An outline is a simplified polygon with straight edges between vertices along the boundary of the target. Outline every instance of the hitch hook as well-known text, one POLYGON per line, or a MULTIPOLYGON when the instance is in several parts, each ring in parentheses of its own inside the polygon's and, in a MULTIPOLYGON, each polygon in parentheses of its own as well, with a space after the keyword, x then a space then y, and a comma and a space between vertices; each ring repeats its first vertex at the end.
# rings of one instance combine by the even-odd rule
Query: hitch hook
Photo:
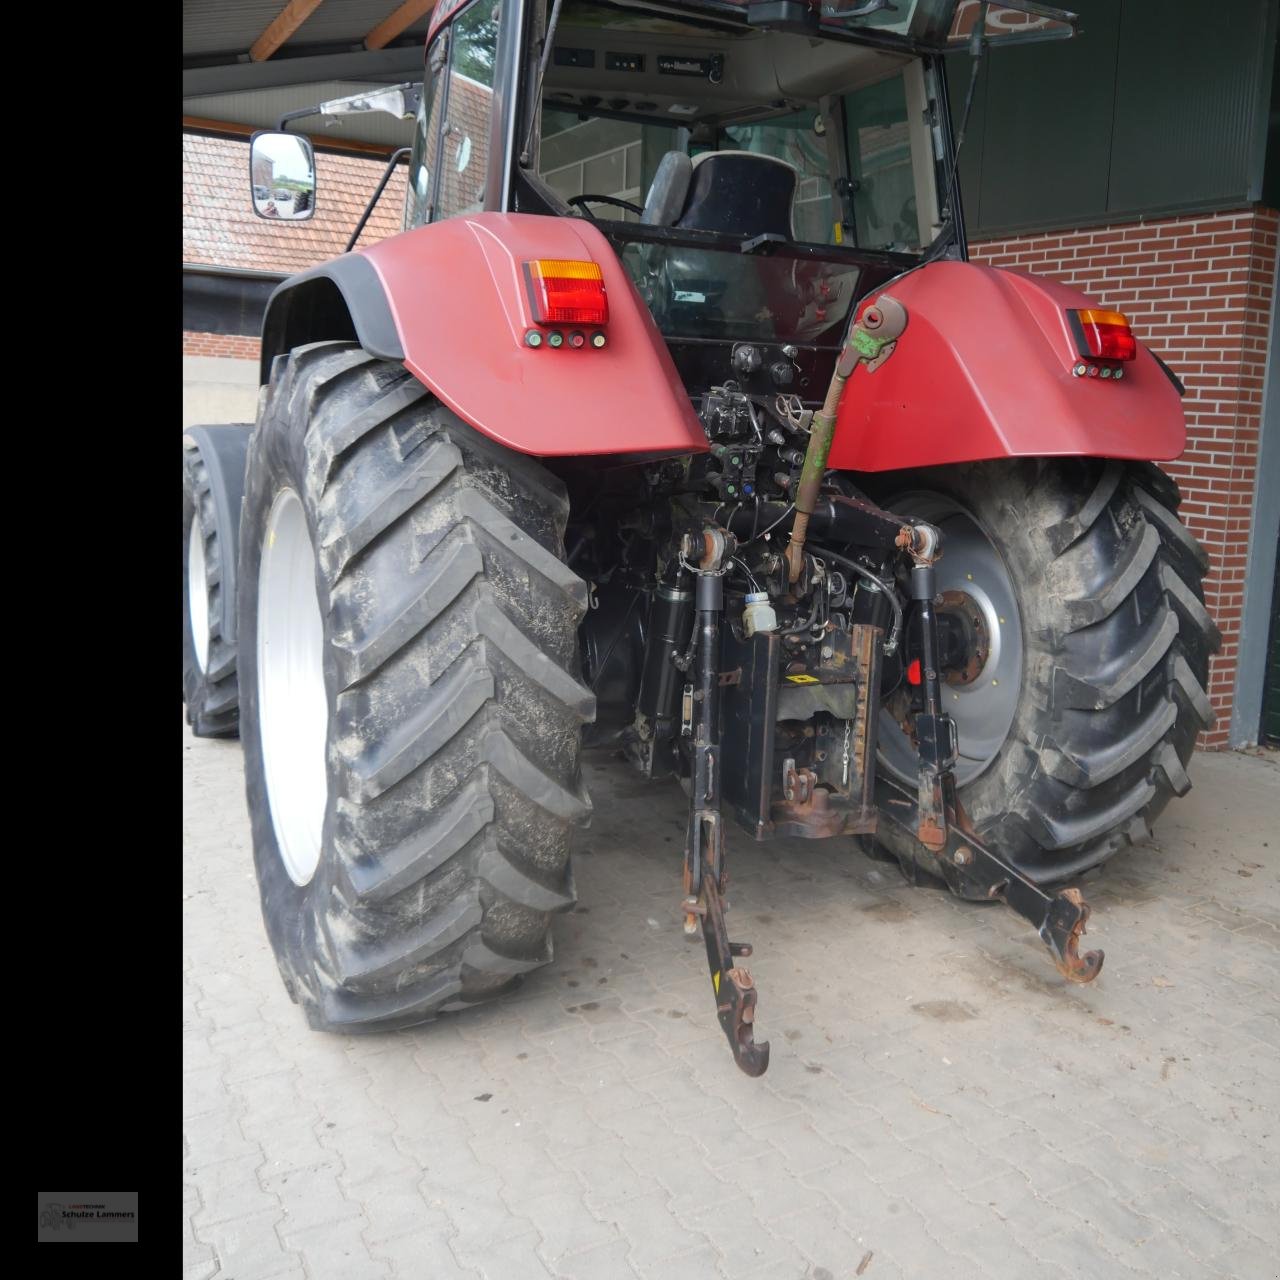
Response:
POLYGON ((1078 951, 1078 940, 1086 931, 1086 924, 1091 911, 1079 889, 1073 887, 1061 891, 1054 897, 1039 931, 1040 936, 1050 951, 1055 966, 1064 977, 1073 982, 1083 984, 1091 982, 1101 970, 1104 954, 1101 950, 1088 950, 1082 957, 1078 951))
POLYGON ((716 1001, 717 1016, 738 1067, 751 1078, 761 1076, 769 1066, 770 1042, 755 1043, 753 1025, 758 994, 748 970, 732 963, 734 958, 752 954, 749 944, 729 942, 724 921, 724 904, 714 878, 708 875, 703 882, 703 933, 716 1001))

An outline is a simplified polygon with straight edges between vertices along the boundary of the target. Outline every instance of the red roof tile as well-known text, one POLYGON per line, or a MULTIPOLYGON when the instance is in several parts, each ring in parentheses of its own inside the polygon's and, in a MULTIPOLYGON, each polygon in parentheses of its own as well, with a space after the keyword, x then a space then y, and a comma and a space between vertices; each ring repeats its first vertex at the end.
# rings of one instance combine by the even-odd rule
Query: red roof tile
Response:
MULTIPOLYGON (((317 153, 316 215, 309 221, 290 224, 258 218, 251 210, 248 141, 183 134, 183 248, 184 262, 294 273, 341 254, 385 167, 382 160, 317 153)), ((400 166, 392 177, 359 241, 362 246, 401 231, 406 187, 406 167, 400 166)))

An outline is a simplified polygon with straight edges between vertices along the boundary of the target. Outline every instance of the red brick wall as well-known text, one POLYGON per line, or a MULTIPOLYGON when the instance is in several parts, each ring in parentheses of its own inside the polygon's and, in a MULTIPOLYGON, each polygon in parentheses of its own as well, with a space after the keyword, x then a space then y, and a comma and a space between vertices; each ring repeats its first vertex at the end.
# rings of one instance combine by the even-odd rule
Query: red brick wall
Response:
POLYGON ((1209 693, 1218 717, 1215 727, 1201 738, 1203 747, 1226 747, 1235 680, 1247 550, 1257 467, 1262 392, 1271 301, 1274 291, 1279 216, 1275 210, 1258 208, 995 240, 970 246, 973 260, 1052 277, 1129 316, 1136 335, 1167 362, 1186 385, 1187 446, 1179 460, 1163 464, 1179 483, 1183 496, 1182 517, 1209 551, 1213 566, 1205 585, 1207 606, 1223 632, 1223 647, 1212 664, 1209 693))
POLYGON ((183 331, 183 355, 209 356, 258 360, 260 353, 260 340, 254 337, 183 331))

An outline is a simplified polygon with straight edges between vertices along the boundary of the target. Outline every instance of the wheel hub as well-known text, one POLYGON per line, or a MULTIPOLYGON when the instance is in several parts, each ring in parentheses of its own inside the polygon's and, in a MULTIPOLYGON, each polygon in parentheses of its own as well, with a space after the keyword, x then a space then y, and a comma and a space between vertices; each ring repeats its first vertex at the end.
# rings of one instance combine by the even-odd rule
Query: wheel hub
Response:
POLYGON ((292 880, 300 886, 309 883, 318 865, 327 798, 326 753, 328 707, 323 670, 323 627, 315 582, 316 562, 301 500, 293 489, 283 489, 276 497, 268 517, 259 574, 257 644, 260 738, 270 811, 280 855, 292 880))
POLYGON ((940 658, 944 682, 955 687, 971 684, 978 679, 988 664, 990 656, 990 642, 985 615, 975 599, 963 591, 952 590, 941 593, 938 620, 942 629, 949 630, 950 648, 940 658))
MULTIPOLYGON (((914 491, 885 504, 895 513, 929 521, 942 529, 943 549, 934 572, 941 597, 940 616, 945 618, 961 660, 948 664, 946 654, 940 657, 946 669, 943 706, 955 721, 959 750, 955 774, 961 787, 976 778, 994 761, 1008 736, 1019 702, 1023 655, 1021 620, 1012 579, 999 551, 973 515, 953 499, 938 493, 914 491)), ((911 720, 895 695, 882 710, 879 755, 882 766, 905 783, 913 783, 918 773, 918 756, 911 734, 911 720)))

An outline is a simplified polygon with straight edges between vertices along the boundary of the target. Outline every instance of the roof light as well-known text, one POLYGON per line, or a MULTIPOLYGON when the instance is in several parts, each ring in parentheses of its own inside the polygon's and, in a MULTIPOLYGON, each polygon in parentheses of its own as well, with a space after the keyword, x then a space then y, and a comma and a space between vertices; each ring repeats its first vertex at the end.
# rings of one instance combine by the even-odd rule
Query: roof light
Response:
POLYGON ((1127 317, 1122 313, 1099 309, 1067 310, 1080 357, 1124 361, 1133 360, 1136 356, 1136 340, 1132 334, 1127 317))
POLYGON ((542 325, 562 324, 604 325, 608 319, 607 297, 600 266, 594 262, 569 260, 534 260, 523 263, 530 302, 536 322, 542 325))

